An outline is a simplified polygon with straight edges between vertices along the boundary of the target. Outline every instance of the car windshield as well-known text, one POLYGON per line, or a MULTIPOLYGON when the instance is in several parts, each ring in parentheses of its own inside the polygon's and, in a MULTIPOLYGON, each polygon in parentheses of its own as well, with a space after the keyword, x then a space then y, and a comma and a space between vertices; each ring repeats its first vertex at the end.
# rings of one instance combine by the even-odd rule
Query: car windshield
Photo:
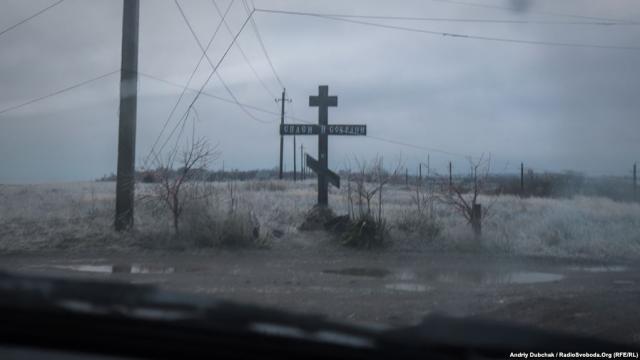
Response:
POLYGON ((162 289, 305 314, 318 314, 337 322, 398 328, 418 324, 431 314, 498 321, 640 345, 640 316, 637 309, 640 286, 640 191, 636 174, 640 155, 640 2, 629 0, 430 0, 374 1, 212 0, 137 1, 3 0, 0 8, 0 269, 14 273, 152 285, 162 289))

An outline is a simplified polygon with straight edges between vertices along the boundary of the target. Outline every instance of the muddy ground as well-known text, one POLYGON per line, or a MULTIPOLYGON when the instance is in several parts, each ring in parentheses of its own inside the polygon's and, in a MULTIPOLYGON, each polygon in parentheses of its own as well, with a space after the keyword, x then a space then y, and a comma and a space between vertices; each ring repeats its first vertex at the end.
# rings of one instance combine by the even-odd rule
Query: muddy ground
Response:
POLYGON ((85 277, 101 280, 113 280, 139 284, 153 284, 166 289, 210 295, 214 297, 307 313, 323 314, 332 319, 360 323, 379 323, 397 326, 417 323, 427 314, 437 312, 459 317, 479 317, 528 324, 543 328, 597 336, 623 342, 640 343, 640 277, 639 266, 633 263, 512 257, 465 254, 415 252, 362 252, 339 249, 308 249, 291 253, 269 250, 128 254, 103 253, 97 252, 70 255, 61 253, 0 255, 0 268, 7 270, 70 277, 85 277))

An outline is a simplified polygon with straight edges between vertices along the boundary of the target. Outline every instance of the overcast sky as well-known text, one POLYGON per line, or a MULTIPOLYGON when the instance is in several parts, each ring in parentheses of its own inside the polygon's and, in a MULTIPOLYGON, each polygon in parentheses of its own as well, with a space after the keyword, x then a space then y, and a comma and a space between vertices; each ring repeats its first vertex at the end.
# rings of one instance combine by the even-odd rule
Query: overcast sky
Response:
MULTIPOLYGON (((381 153, 390 162, 402 156, 412 170, 430 154, 431 166, 442 172, 450 159, 457 170, 467 169, 463 155, 492 154, 496 171, 516 172, 520 161, 537 170, 575 170, 593 174, 630 174, 633 162, 640 159, 640 25, 622 22, 640 21, 640 3, 635 0, 486 0, 436 1, 309 1, 255 0, 256 8, 340 14, 532 21, 507 23, 357 19, 363 21, 459 34, 532 41, 634 47, 639 49, 615 49, 547 46, 452 37, 369 26, 314 17, 258 12, 253 14, 268 54, 293 103, 287 105, 288 115, 317 122, 317 108, 308 108, 308 96, 317 93, 319 84, 328 84, 330 93, 339 97, 339 106, 329 110, 329 123, 366 123, 370 137, 334 137, 329 140, 330 167, 342 169, 349 158, 369 158, 381 153), (618 20, 614 25, 574 24, 578 22, 602 22, 588 17, 618 20), (382 142, 380 138, 415 145, 421 148, 382 142), (558 16, 565 13, 584 17, 558 16)), ((119 77, 117 73, 87 85, 0 115, 0 183, 91 180, 116 171, 119 77)), ((0 37, 0 111, 120 68, 122 2, 110 0, 68 0, 0 37)), ((199 120, 192 117, 196 132, 219 146, 225 168, 274 168, 277 164, 279 144, 279 116, 253 110, 260 123, 246 115, 238 106, 202 95, 195 104, 199 120)), ((142 0, 140 14, 139 71, 184 86, 202 54, 173 0, 142 0)), ((280 111, 272 96, 282 91, 263 53, 251 26, 246 27, 237 41, 269 91, 255 77, 237 48, 233 46, 218 71, 241 102, 276 112, 280 111)), ((182 89, 144 76, 139 81, 137 144, 137 165, 141 167, 182 89)), ((203 45, 209 42, 221 18, 210 0, 180 0, 180 4, 203 45)), ((48 0, 0 0, 0 31, 55 2, 48 0)), ((222 26, 208 54, 217 63, 234 36, 222 26)), ((236 33, 247 15, 241 0, 235 0, 227 17, 232 32, 236 33)), ((174 127, 196 93, 188 91, 168 126, 174 127)), ((199 88, 212 70, 204 61, 189 87, 199 88)), ((214 76, 205 92, 229 99, 229 95, 214 76)), ((298 140, 316 156, 317 142, 313 136, 298 140)), ((291 138, 285 141, 286 168, 291 169, 291 138)), ((223 12, 231 1, 221 0, 216 2, 223 12)))

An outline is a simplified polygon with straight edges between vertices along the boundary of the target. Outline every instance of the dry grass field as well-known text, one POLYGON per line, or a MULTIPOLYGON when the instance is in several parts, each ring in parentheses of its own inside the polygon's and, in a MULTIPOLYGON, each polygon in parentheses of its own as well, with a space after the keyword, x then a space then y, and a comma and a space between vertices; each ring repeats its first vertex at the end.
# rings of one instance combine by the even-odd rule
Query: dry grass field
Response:
MULTIPOLYGON (((0 252, 29 252, 54 250, 77 251, 94 250, 117 251, 157 251, 215 249, 215 243, 207 242, 208 231, 219 231, 212 228, 228 226, 228 222, 210 225, 225 215, 232 206, 239 215, 234 227, 254 227, 259 234, 261 247, 272 250, 331 245, 331 236, 322 232, 300 232, 297 227, 316 200, 315 181, 302 182, 256 181, 211 184, 214 195, 206 202, 192 203, 186 207, 182 216, 182 230, 180 238, 174 237, 169 212, 155 204, 151 196, 151 185, 141 183, 137 190, 138 201, 135 216, 136 226, 134 231, 122 235, 112 231, 115 184, 108 182, 91 182, 35 185, 1 185, 0 190, 0 252)), ((572 199, 522 198, 510 196, 482 197, 479 202, 491 205, 491 210, 484 222, 482 239, 475 239, 465 219, 447 205, 435 201, 430 219, 417 214, 413 200, 414 190, 406 186, 390 185, 383 192, 383 215, 390 227, 389 247, 384 251, 404 251, 408 250, 478 252, 507 255, 607 259, 631 259, 640 257, 640 204, 616 202, 602 198, 577 197, 572 199), (426 233, 416 225, 426 221, 439 230, 426 233)), ((330 203, 336 214, 346 214, 348 206, 345 190, 331 189, 330 203)))

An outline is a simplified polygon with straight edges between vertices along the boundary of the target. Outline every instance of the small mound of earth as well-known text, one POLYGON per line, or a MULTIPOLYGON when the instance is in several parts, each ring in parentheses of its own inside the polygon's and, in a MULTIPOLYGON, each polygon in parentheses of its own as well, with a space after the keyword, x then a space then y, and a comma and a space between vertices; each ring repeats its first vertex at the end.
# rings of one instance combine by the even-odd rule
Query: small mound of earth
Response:
POLYGON ((301 231, 307 231, 324 230, 336 233, 342 233, 346 230, 350 220, 348 215, 336 216, 331 208, 318 206, 316 205, 305 214, 304 221, 297 229, 301 231))

